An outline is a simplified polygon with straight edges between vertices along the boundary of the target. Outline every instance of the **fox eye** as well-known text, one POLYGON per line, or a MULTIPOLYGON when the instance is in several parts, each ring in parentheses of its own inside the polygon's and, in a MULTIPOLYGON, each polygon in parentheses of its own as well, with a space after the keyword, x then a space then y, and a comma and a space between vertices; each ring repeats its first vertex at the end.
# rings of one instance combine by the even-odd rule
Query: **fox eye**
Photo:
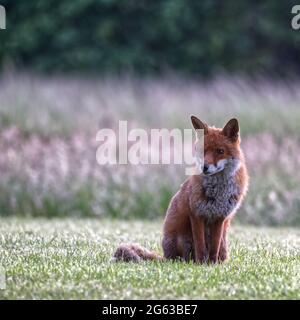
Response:
POLYGON ((216 150, 217 154, 221 154, 219 155, 224 154, 224 149, 218 148, 216 150))

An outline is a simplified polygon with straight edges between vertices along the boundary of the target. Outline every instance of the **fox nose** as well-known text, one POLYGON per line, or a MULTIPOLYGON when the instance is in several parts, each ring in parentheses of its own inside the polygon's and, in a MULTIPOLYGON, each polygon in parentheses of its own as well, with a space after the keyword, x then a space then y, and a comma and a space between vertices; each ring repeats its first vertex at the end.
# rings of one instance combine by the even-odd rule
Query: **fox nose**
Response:
POLYGON ((203 172, 206 173, 208 172, 209 166, 206 164, 204 164, 203 168, 203 172))

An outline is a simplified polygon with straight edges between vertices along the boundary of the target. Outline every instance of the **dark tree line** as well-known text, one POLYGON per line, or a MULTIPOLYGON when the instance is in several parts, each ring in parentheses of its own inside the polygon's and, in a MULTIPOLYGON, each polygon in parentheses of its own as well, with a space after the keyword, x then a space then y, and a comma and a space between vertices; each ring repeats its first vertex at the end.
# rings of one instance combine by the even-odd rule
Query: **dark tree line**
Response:
POLYGON ((279 0, 266 0, 262 1, 240 0, 102 0, 4 0, 0 3, 5 6, 7 13, 7 30, 0 30, 0 68, 10 63, 18 68, 28 68, 47 72, 51 71, 118 72, 127 71, 141 73, 157 73, 173 70, 204 76, 224 71, 235 72, 265 72, 284 73, 290 71, 296 72, 300 70, 300 31, 291 29, 292 7, 295 1, 279 0))

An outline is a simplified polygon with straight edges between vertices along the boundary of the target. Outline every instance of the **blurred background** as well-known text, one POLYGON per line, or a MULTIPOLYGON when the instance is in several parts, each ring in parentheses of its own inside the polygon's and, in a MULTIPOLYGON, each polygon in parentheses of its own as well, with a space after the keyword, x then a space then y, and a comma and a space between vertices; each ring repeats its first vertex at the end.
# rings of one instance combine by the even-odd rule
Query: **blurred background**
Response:
POLYGON ((171 196, 185 179, 184 168, 177 165, 121 166, 99 166, 96 162, 96 132, 102 128, 118 128, 118 120, 128 120, 131 128, 190 128, 190 115, 194 114, 210 124, 222 127, 231 116, 240 119, 243 143, 251 178, 249 194, 237 217, 238 222, 259 225, 300 225, 300 219, 300 58, 300 31, 293 30, 291 25, 293 1, 267 0, 263 1, 173 0, 138 1, 130 0, 36 0, 2 0, 1 4, 6 8, 6 30, 0 30, 0 216, 59 217, 91 217, 152 219, 163 217, 171 196))

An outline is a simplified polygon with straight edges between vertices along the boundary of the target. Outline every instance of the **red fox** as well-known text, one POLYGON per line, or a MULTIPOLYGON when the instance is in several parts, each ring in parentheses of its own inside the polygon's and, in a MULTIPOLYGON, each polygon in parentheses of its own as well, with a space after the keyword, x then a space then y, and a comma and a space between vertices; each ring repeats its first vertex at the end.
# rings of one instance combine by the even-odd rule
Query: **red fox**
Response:
POLYGON ((136 244, 121 244, 114 253, 115 260, 131 261, 175 259, 179 258, 185 261, 191 260, 197 263, 209 262, 214 263, 225 261, 228 257, 228 241, 227 234, 230 223, 246 194, 248 187, 248 175, 243 153, 240 147, 239 123, 237 119, 231 119, 222 129, 209 126, 193 115, 191 119, 194 129, 204 129, 204 164, 200 175, 193 175, 182 184, 179 190, 171 200, 164 220, 162 246, 164 255, 163 257, 136 244))

